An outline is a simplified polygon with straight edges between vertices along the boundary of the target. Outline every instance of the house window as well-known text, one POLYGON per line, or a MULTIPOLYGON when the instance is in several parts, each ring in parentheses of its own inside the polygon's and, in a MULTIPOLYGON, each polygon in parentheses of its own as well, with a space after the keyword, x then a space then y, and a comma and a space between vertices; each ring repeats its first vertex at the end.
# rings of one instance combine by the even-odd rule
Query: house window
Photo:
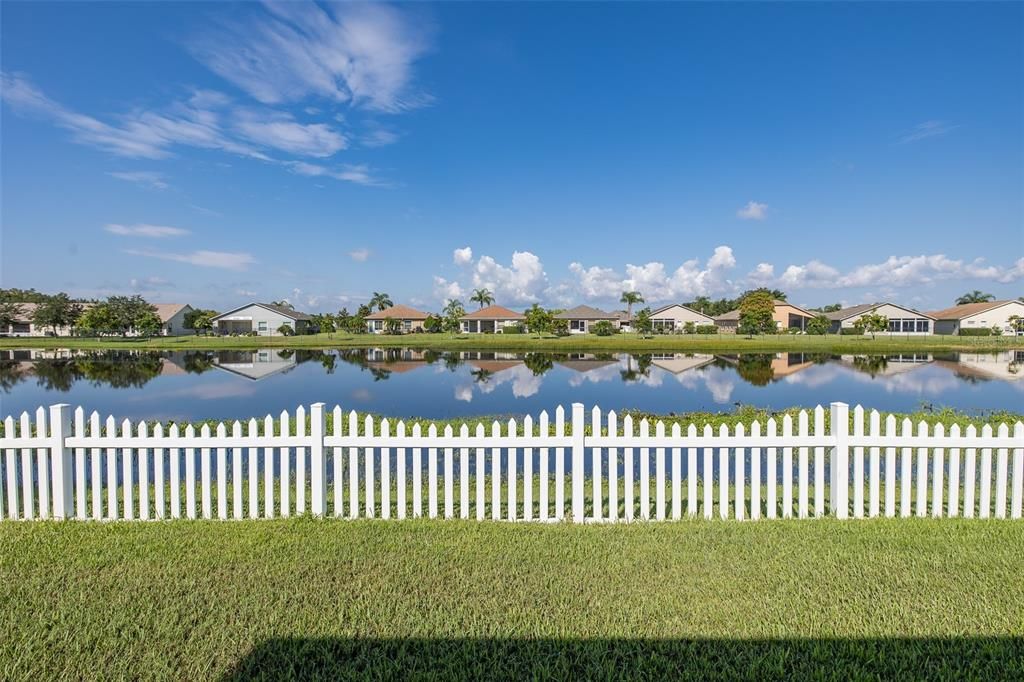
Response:
POLYGON ((917 319, 916 322, 916 331, 923 333, 928 333, 930 325, 929 320, 925 319, 917 319))
POLYGON ((258 331, 261 332, 266 332, 268 329, 268 322, 266 321, 259 321, 258 324, 258 331))
POLYGON ((373 327, 375 331, 379 331, 383 330, 383 320, 374 320, 373 323, 373 327))
POLYGON ((411 320, 404 320, 402 324, 404 332, 405 331, 410 331, 412 327, 412 323, 411 320))
POLYGON ((891 333, 895 332, 899 332, 901 327, 901 320, 897 319, 890 319, 888 322, 888 331, 891 333))
POLYGON ((585 322, 581 320, 570 320, 570 330, 579 331, 585 331, 585 322))

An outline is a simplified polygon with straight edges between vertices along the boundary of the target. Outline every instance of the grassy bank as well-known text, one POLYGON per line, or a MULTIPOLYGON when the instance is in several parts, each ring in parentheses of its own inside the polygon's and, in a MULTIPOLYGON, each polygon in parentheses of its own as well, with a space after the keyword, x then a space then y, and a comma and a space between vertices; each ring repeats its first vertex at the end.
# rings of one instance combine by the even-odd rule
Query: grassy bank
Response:
POLYGON ((342 522, 302 519, 286 521, 108 524, 0 523, 0 677, 7 679, 97 678, 228 679, 307 677, 566 678, 616 677, 629 673, 653 678, 906 677, 1020 678, 1024 671, 1024 581, 1020 580, 1024 527, 1020 523, 908 519, 858 522, 810 521, 759 523, 690 522, 624 526, 517 525, 455 522, 342 522))
POLYGON ((1024 337, 968 337, 946 336, 900 337, 779 335, 747 338, 741 335, 658 335, 646 338, 635 334, 619 334, 614 336, 574 335, 564 337, 504 334, 451 335, 447 334, 375 335, 316 334, 303 336, 241 337, 164 337, 141 339, 61 337, 0 338, 0 348, 152 349, 173 350, 276 348, 325 348, 410 347, 421 349, 455 350, 581 352, 760 352, 879 353, 999 350, 1024 349, 1024 337))

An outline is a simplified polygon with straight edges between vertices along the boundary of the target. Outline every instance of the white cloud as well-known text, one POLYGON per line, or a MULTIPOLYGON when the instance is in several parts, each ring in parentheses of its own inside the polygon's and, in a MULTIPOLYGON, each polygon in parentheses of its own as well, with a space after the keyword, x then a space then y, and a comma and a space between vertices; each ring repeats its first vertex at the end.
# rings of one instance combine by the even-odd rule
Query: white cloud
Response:
POLYGON ((1024 258, 1019 259, 1009 267, 986 264, 982 258, 969 261, 949 258, 942 254, 909 256, 891 256, 883 262, 858 266, 846 273, 817 260, 812 260, 803 265, 789 265, 778 279, 774 277, 774 266, 767 263, 759 264, 756 270, 748 274, 749 282, 761 286, 777 286, 794 289, 809 288, 832 289, 872 287, 901 288, 924 285, 943 280, 983 280, 1001 283, 1010 283, 1024 278, 1024 258))
POLYGON ((324 8, 314 3, 281 3, 266 4, 267 12, 245 24, 212 30, 192 41, 190 48, 195 57, 213 71, 265 104, 299 101, 312 96, 382 111, 397 111, 422 104, 428 99, 411 91, 413 63, 425 53, 428 46, 425 23, 396 8, 374 4, 345 4, 324 8))
POLYGON ((399 135, 393 131, 380 127, 374 126, 366 133, 360 137, 360 142, 364 147, 373 148, 385 146, 395 143, 399 140, 399 135))
POLYGON ((503 266, 489 256, 483 256, 477 261, 473 274, 473 287, 486 288, 492 291, 497 301, 512 304, 530 303, 539 301, 548 284, 547 278, 540 260, 535 254, 527 251, 513 253, 511 266, 503 266))
POLYGON ((730 291, 734 287, 727 274, 735 267, 736 261, 731 248, 723 245, 718 247, 703 266, 698 259, 687 260, 670 273, 663 262, 653 261, 642 265, 626 264, 624 276, 612 269, 595 266, 588 268, 579 263, 572 263, 569 269, 574 278, 569 284, 569 290, 587 300, 595 301, 604 300, 617 301, 623 291, 639 291, 648 302, 686 300, 693 297, 730 291))
POLYGON ((366 248, 361 248, 348 252, 348 256, 354 261, 359 262, 363 262, 367 261, 371 254, 370 250, 366 248))
POLYGON ((234 127, 243 137, 263 147, 269 147, 300 156, 321 157, 328 157, 347 147, 346 137, 324 124, 304 124, 296 122, 291 115, 273 111, 259 112, 251 110, 238 110, 234 127))
POLYGON ((960 126, 950 124, 949 122, 938 120, 929 120, 918 124, 900 137, 900 143, 904 144, 934 137, 943 136, 960 126))
POLYGON ((465 265, 471 263, 473 258, 473 252, 471 247, 467 246, 468 247, 458 248, 453 251, 453 262, 457 265, 465 265))
POLYGON ((744 207, 738 210, 736 214, 740 219, 749 220, 761 220, 765 219, 767 215, 768 205, 764 203, 760 203, 755 201, 749 201, 744 207))
POLYGON ((163 278, 155 276, 140 278, 132 278, 129 283, 132 290, 140 292, 147 291, 152 292, 163 288, 167 288, 172 286, 171 282, 163 278))
POLYGON ((371 169, 365 165, 356 165, 344 164, 336 168, 332 168, 300 161, 294 161, 284 164, 294 173, 305 176, 316 177, 328 177, 338 180, 366 186, 376 186, 380 187, 387 186, 385 182, 375 177, 371 169))
POLYGON ((153 189, 163 190, 169 187, 163 175, 157 172, 147 171, 133 171, 129 172, 108 172, 107 175, 122 180, 153 189))
POLYGON ((251 254, 234 252, 222 252, 201 250, 190 253, 182 253, 162 252, 147 250, 124 250, 128 254, 149 257, 190 264, 203 267, 221 268, 231 270, 245 270, 251 265, 257 262, 251 254))
POLYGON ((164 238, 182 236, 189 234, 189 230, 174 227, 145 224, 124 225, 120 224, 108 224, 104 226, 104 230, 110 233, 122 236, 128 236, 152 238, 164 238))
POLYGON ((442 277, 436 276, 434 278, 433 295, 436 300, 444 302, 451 299, 460 299, 464 294, 462 287, 457 281, 449 281, 442 277))

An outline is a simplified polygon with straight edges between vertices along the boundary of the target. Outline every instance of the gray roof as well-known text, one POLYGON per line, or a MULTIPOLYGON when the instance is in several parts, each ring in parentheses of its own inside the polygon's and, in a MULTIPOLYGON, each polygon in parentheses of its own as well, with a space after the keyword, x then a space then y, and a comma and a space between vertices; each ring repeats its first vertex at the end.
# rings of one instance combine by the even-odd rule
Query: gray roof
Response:
POLYGON ((884 305, 890 305, 924 317, 933 317, 930 315, 898 304, 887 302, 876 302, 856 305, 836 311, 824 314, 832 321, 840 321, 861 315, 884 305))
POLYGON ((592 320, 611 320, 618 319, 614 313, 609 313, 596 308, 584 305, 580 305, 555 315, 555 319, 562 319, 571 320, 575 319, 592 320))
POLYGON ((258 306, 297 321, 301 320, 308 321, 312 319, 310 315, 286 307, 257 302, 253 302, 235 308, 215 316, 213 319, 216 320, 236 312, 252 306, 258 306))

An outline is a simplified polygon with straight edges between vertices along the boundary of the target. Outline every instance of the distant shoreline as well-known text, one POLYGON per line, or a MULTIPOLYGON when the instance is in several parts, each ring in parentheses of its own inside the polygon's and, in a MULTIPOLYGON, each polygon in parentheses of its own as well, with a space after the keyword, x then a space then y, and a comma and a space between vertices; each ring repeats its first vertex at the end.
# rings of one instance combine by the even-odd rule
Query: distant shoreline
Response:
POLYGON ((582 335, 536 337, 530 334, 474 335, 427 334, 385 335, 335 333, 297 336, 237 337, 190 336, 147 338, 18 337, 0 338, 0 350, 13 349, 65 348, 70 349, 213 350, 275 348, 311 349, 348 348, 403 348, 472 351, 628 352, 783 352, 878 353, 1024 350, 1024 337, 973 337, 939 336, 899 337, 842 336, 772 335, 749 338, 739 335, 660 335, 647 338, 632 334, 620 334, 608 337, 582 335))

